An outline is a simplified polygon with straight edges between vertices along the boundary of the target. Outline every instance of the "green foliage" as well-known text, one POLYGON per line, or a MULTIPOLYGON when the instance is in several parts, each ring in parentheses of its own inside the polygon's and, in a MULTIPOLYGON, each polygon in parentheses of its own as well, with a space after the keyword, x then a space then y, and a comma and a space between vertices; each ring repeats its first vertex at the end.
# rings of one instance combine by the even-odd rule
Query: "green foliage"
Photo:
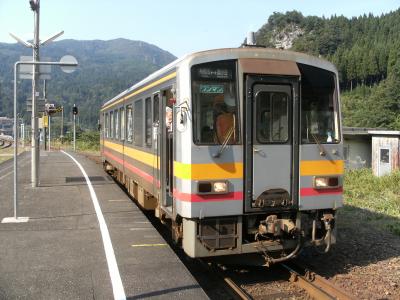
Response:
POLYGON ((391 73, 388 78, 384 80, 378 85, 371 87, 362 86, 352 91, 343 93, 342 98, 342 111, 344 119, 344 125, 349 126, 364 127, 368 127, 372 128, 377 127, 395 130, 400 130, 400 76, 391 73))
POLYGON ((357 170, 347 171, 345 175, 344 186, 344 190, 345 204, 349 206, 347 209, 352 210, 353 213, 356 213, 355 207, 363 209, 367 211, 359 215, 352 215, 356 217, 364 218, 375 225, 389 230, 395 234, 400 235, 400 171, 381 177, 375 177, 370 169, 357 170))
POLYGON ((88 150, 93 151, 99 151, 100 149, 100 132, 98 131, 82 131, 77 138, 77 147, 80 151, 84 151, 88 150))

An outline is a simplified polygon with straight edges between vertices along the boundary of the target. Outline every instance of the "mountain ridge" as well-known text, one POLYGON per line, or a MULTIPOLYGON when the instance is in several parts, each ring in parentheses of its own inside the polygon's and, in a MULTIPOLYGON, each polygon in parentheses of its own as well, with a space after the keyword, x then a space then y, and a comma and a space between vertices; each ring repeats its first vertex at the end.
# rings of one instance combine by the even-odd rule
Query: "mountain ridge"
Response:
MULTIPOLYGON (((40 55, 42 59, 48 57, 53 61, 58 61, 63 55, 72 55, 76 57, 79 64, 77 70, 71 74, 64 74, 59 67, 52 67, 51 80, 47 82, 47 97, 51 102, 65 107, 66 116, 68 116, 74 103, 80 107, 80 122, 84 127, 95 128, 97 123, 99 108, 104 101, 110 99, 122 91, 128 88, 145 77, 176 59, 174 55, 154 45, 141 41, 118 38, 110 40, 84 40, 66 39, 54 42, 40 48, 40 55)), ((0 43, 0 116, 12 116, 13 65, 21 56, 32 56, 32 50, 16 43, 0 43)), ((18 95, 19 111, 23 114, 26 99, 31 93, 31 84, 29 80, 24 80, 18 84, 18 95)))

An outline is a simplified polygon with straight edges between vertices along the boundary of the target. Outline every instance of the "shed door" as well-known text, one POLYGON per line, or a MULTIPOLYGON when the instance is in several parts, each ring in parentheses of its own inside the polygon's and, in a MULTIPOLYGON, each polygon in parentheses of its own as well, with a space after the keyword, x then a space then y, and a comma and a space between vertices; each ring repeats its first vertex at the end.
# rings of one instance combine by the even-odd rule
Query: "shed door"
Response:
POLYGON ((379 176, 382 176, 390 173, 392 168, 391 167, 391 152, 389 147, 380 147, 379 150, 379 176))

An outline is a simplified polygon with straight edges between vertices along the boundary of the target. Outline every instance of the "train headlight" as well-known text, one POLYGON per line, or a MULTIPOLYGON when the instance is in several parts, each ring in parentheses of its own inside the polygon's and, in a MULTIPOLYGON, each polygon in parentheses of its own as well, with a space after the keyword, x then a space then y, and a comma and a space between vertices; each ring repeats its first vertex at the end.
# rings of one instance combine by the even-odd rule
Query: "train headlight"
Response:
POLYGON ((313 184, 314 188, 318 189, 331 188, 337 188, 339 185, 339 177, 336 176, 332 177, 327 177, 315 176, 314 179, 313 184))
POLYGON ((223 181, 225 182, 214 182, 213 185, 213 189, 215 193, 227 193, 228 191, 228 187, 227 182, 223 181))
POLYGON ((201 194, 221 194, 228 193, 228 182, 226 181, 200 181, 202 182, 198 182, 198 193, 201 194))

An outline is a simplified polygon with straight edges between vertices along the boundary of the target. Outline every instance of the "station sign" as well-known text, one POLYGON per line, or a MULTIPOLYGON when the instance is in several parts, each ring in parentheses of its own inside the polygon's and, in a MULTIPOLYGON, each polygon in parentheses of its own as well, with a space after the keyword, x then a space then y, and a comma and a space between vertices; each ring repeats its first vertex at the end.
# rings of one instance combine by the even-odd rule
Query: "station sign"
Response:
MULTIPOLYGON (((27 79, 32 80, 33 75, 33 66, 31 65, 25 65, 23 64, 19 66, 19 78, 22 79, 27 79)), ((51 78, 51 74, 50 76, 51 70, 51 65, 39 65, 39 79, 46 80, 50 80, 51 78)), ((32 56, 20 56, 20 61, 28 61, 26 62, 32 61, 32 56)), ((50 57, 44 57, 40 59, 42 60, 40 61, 50 61, 50 57)))

